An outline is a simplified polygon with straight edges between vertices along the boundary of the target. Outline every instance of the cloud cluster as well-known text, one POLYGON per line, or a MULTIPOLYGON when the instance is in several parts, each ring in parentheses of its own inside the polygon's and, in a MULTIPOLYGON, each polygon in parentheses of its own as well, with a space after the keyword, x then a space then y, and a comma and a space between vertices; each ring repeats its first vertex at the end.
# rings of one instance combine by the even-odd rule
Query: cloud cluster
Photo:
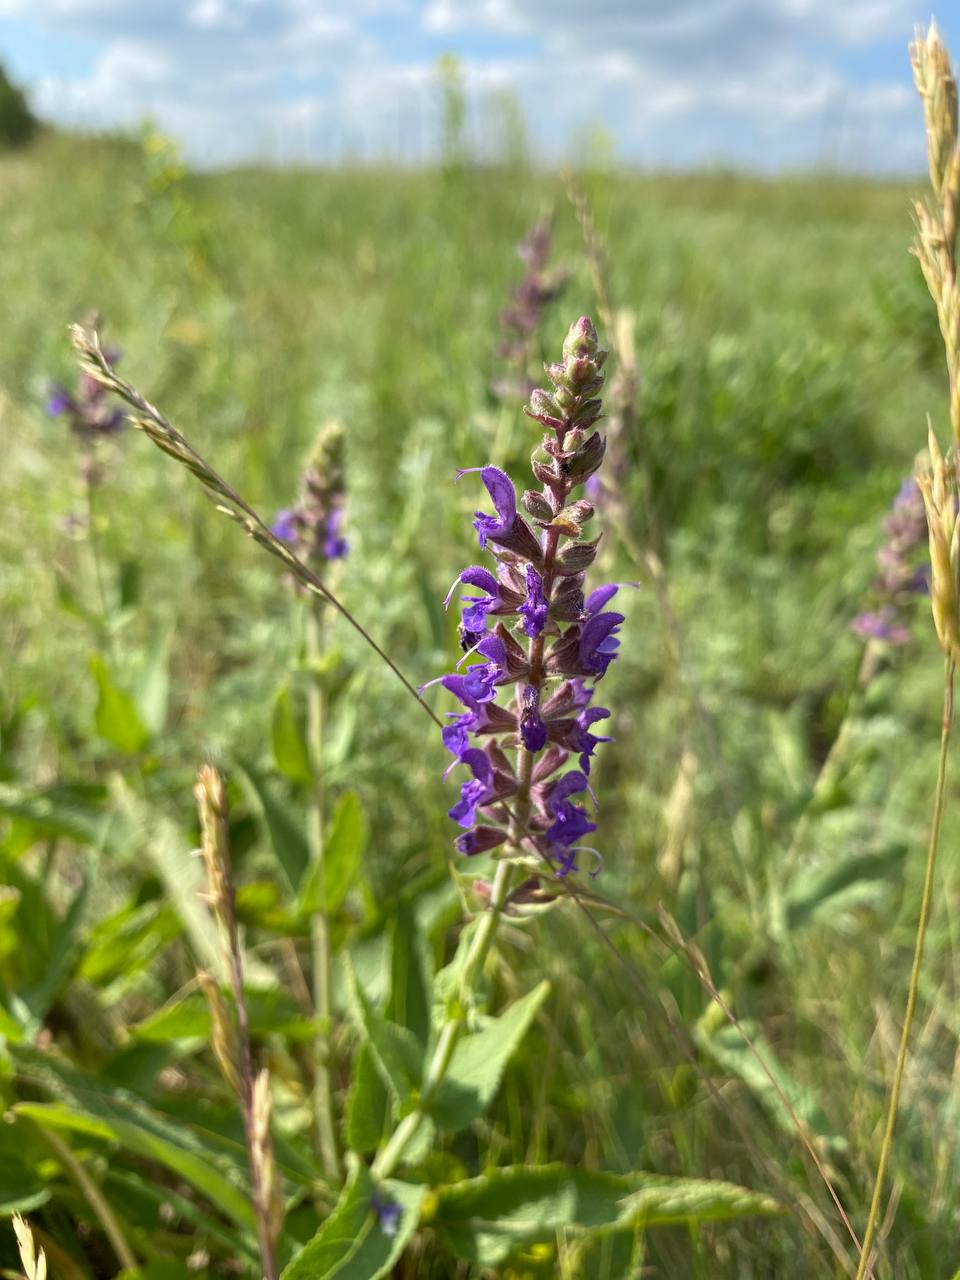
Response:
POLYGON ((98 53, 74 74, 41 75, 31 88, 38 109, 53 119, 90 125, 131 124, 148 115, 184 141, 191 158, 211 165, 264 156, 285 160, 331 160, 349 152, 415 161, 430 158, 439 140, 436 59, 446 48, 459 54, 468 101, 468 132, 477 146, 491 146, 491 94, 510 92, 521 102, 537 152, 558 159, 591 127, 604 126, 625 159, 662 167, 722 163, 769 169, 828 164, 868 171, 918 170, 923 166, 922 144, 904 47, 898 70, 890 70, 889 46, 904 45, 919 14, 913 0, 602 0, 425 0, 351 0, 350 6, 309 0, 0 0, 0 14, 36 28, 95 42, 98 53))

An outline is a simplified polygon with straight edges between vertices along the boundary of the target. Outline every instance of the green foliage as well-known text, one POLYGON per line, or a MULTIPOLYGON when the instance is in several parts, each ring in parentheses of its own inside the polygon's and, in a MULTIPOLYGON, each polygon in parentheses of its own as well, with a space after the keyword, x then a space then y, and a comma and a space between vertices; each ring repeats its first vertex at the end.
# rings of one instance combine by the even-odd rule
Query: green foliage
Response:
POLYGON ((389 1179, 381 1188, 376 1187, 364 1166, 357 1163, 337 1205, 321 1229, 284 1271, 282 1280, 375 1280, 387 1274, 399 1258, 416 1227, 426 1188, 389 1179), (376 1195, 388 1203, 399 1205, 402 1211, 395 1229, 387 1234, 379 1224, 371 1203, 376 1195))
POLYGON ((496 1169, 468 1181, 447 1186, 441 1192, 431 1221, 456 1255, 493 1268, 521 1248, 560 1237, 602 1234, 658 1225, 694 1224, 781 1211, 773 1198, 730 1184, 705 1180, 660 1177, 639 1173, 619 1177, 551 1164, 534 1169, 523 1166, 496 1169))
POLYGON ((0 148, 10 148, 22 146, 33 137, 39 124, 30 109, 23 91, 11 81, 2 66, 0 66, 0 148))
MULTIPOLYGON (((909 189, 899 184, 625 175, 591 157, 590 188, 619 304, 634 311, 641 382, 639 427, 623 441, 616 476, 636 540, 655 525, 675 627, 668 636, 652 590, 624 592, 624 655, 602 685, 617 739, 595 771, 604 871, 592 887, 647 923, 662 900, 702 952, 790 1108, 735 1029, 717 1020, 692 969, 622 915, 600 916, 606 941, 563 903, 541 920, 508 916, 473 992, 461 991, 463 964, 482 915, 472 878, 492 878, 491 858, 451 861, 450 791, 436 731, 331 614, 322 664, 303 664, 301 606, 275 569, 132 431, 105 453, 92 530, 106 590, 100 601, 72 439, 42 412, 48 381, 74 378, 65 326, 98 306, 127 371, 267 517, 289 501, 319 421, 335 412, 346 425, 350 558, 336 588, 419 686, 456 661, 456 614, 441 603, 454 572, 477 556, 469 524, 478 496, 456 467, 524 464, 537 437, 519 418, 505 431, 487 389, 498 373, 497 316, 517 272, 513 246, 553 199, 556 262, 573 270, 565 307, 596 311, 577 227, 555 180, 526 172, 512 104, 502 104, 506 173, 470 167, 451 68, 444 173, 187 173, 170 141, 148 130, 138 142, 42 136, 30 150, 0 161, 4 305, 0 310, 1 495, 14 518, 0 541, 0 646, 7 654, 0 693, 0 1014, 0 1212, 27 1211, 57 1275, 82 1280, 117 1272, 103 1224, 43 1135, 60 1134, 114 1211, 146 1277, 257 1275, 242 1121, 211 1050, 212 1017, 194 982, 197 966, 228 979, 204 890, 191 788, 201 759, 222 760, 231 782, 230 832, 254 1056, 274 1080, 273 1136, 287 1209, 280 1256, 290 1275, 479 1277, 481 1265, 520 1275, 750 1277, 846 1274, 815 1224, 843 1233, 822 1183, 802 1155, 791 1107, 823 1153, 853 1222, 862 1222, 888 1064, 882 1028, 899 1023, 936 744, 940 673, 922 606, 912 647, 884 655, 826 790, 814 791, 848 708, 862 649, 848 628, 872 577, 883 515, 942 401, 940 341, 907 253, 909 189), (464 1018, 448 1073, 400 1166, 404 1179, 376 1189, 364 1166, 417 1104, 441 1025, 464 1018), (328 1051, 338 1131, 355 1162, 346 1189, 327 1183, 315 1152, 313 1093, 316 1053, 328 1051), (324 880, 309 842, 304 688, 316 674, 324 692, 324 880), (312 1011, 310 925, 325 898, 334 958, 332 1037, 312 1011), (396 1235, 386 1235, 370 1205, 381 1192, 403 1209, 396 1235)), ((953 973, 957 819, 949 815, 919 1041, 892 1172, 902 1199, 885 1245, 896 1275, 944 1280, 954 1274, 960 1162, 953 1083, 958 1022, 937 994, 953 973)), ((647 580, 600 505, 600 581, 647 580)), ((552 305, 541 335, 552 350, 570 317, 552 305)), ((12 1237, 0 1223, 0 1268, 17 1268, 12 1237)))

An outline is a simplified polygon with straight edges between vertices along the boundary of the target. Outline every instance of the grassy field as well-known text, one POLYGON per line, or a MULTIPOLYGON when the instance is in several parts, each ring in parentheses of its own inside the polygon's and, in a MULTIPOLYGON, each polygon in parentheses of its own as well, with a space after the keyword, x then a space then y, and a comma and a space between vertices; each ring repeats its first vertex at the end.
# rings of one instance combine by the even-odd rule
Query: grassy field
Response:
MULTIPOLYGON (((554 209, 553 262, 571 276, 541 324, 544 358, 555 359, 571 320, 598 310, 574 213, 553 175, 500 171, 180 174, 163 146, 52 137, 0 162, 0 496, 0 714, 0 973, 1 1207, 25 1209, 58 1277, 110 1276, 121 1270, 103 1218, 69 1161, 72 1150, 108 1204, 144 1276, 250 1274, 218 1197, 103 1120, 118 1094, 242 1169, 239 1121, 218 1076, 193 978, 196 941, 193 780, 201 760, 216 759, 231 780, 232 840, 256 1011, 254 1041, 276 1080, 275 1128, 290 1188, 289 1247, 312 1236, 325 1200, 297 1143, 310 1125, 302 1081, 311 1025, 296 1001, 295 958, 304 930, 277 895, 277 829, 302 823, 304 788, 278 743, 285 709, 300 704, 304 610, 277 566, 207 503, 193 478, 130 431, 105 452, 89 528, 75 442, 44 410, 50 380, 75 378, 67 325, 98 309, 122 370, 265 515, 290 504, 317 426, 331 416, 345 424, 350 554, 338 571, 339 593, 417 686, 452 668, 457 615, 441 604, 453 576, 478 556, 469 521, 479 492, 454 471, 493 462, 521 478, 539 429, 493 399, 499 312, 522 269, 513 249, 537 217, 554 209)), ((924 601, 915 609, 912 644, 878 652, 876 676, 857 693, 863 645, 849 623, 869 603, 884 515, 945 402, 940 334, 909 245, 911 188, 826 177, 765 181, 725 174, 686 177, 600 173, 583 176, 608 253, 614 298, 635 314, 642 432, 624 442, 619 480, 633 538, 604 537, 599 580, 642 582, 626 599, 622 657, 603 684, 616 738, 595 769, 604 870, 594 887, 638 918, 601 917, 619 958, 568 905, 503 931, 489 976, 498 1006, 548 977, 552 989, 486 1116, 434 1149, 421 1176, 432 1185, 521 1162, 727 1180, 775 1197, 784 1212, 602 1235, 582 1248, 563 1236, 519 1251, 498 1275, 754 1277, 843 1276, 854 1249, 796 1130, 799 1118, 858 1230, 866 1213, 908 974, 937 751, 942 664, 924 601), (740 1031, 663 939, 659 902, 702 951, 740 1031), (669 609, 629 553, 656 529, 669 609)), ((334 940, 375 989, 384 931, 413 908, 436 960, 449 955, 461 909, 443 748, 412 701, 345 624, 328 619, 327 798, 355 792, 369 832, 361 868, 333 922, 334 940)), ((960 1269, 957 1095, 958 822, 952 781, 936 907, 892 1173, 898 1204, 877 1275, 949 1280, 960 1269)), ((394 1274, 473 1276, 426 1223, 394 1274)), ((338 1109, 348 1091, 351 1032, 339 1015, 338 1109)), ((0 1262, 15 1269, 13 1233, 1 1228, 0 1262)))

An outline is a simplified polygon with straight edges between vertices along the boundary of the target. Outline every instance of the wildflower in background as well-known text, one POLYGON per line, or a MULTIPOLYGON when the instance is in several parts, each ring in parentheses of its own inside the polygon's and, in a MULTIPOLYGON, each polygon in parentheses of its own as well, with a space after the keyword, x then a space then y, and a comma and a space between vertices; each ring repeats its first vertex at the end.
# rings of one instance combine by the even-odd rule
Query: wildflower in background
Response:
POLYGON ((303 476, 300 495, 295 506, 279 511, 271 527, 276 537, 292 546, 298 556, 314 569, 319 569, 329 562, 344 558, 350 549, 342 531, 345 495, 343 430, 339 422, 329 421, 321 427, 309 462, 303 476))
MULTIPOLYGON (((117 435, 124 426, 124 411, 111 403, 110 393, 102 384, 87 373, 82 373, 73 392, 61 382, 51 383, 46 404, 47 413, 52 417, 64 417, 83 450, 82 472, 85 483, 94 487, 103 477, 96 455, 99 443, 117 435)), ((121 353, 117 348, 105 347, 103 355, 112 368, 120 361, 121 353)))
POLYGON ((584 595, 585 574, 596 556, 599 539, 583 539, 583 527, 594 515, 592 504, 571 497, 596 472, 604 457, 604 441, 594 426, 601 415, 600 392, 607 353, 600 349, 593 323, 584 316, 569 329, 561 361, 545 367, 553 390, 534 390, 525 412, 548 430, 531 463, 539 489, 526 490, 519 501, 513 480, 493 465, 458 472, 458 478, 477 471, 495 510, 477 512, 473 522, 480 547, 495 558, 494 570, 472 564, 459 575, 445 603, 459 583, 483 593, 463 597, 461 637, 471 642, 463 661, 474 659, 464 670, 438 678, 465 710, 451 715, 441 737, 455 762, 470 772, 449 815, 465 830, 455 843, 459 852, 470 856, 511 842, 519 854, 548 860, 560 877, 576 870, 582 839, 597 829, 582 800, 590 792, 589 773, 596 746, 611 739, 591 732, 592 726, 611 715, 606 707, 592 705, 597 684, 616 657, 623 614, 607 608, 619 587, 611 583, 584 595), (572 753, 581 767, 563 772, 572 753), (506 752, 516 751, 516 764, 506 752))
POLYGON ((929 566, 918 564, 916 551, 927 542, 927 524, 921 490, 916 479, 911 476, 903 481, 883 526, 887 537, 876 556, 879 572, 872 585, 877 607, 860 612, 850 626, 861 638, 881 640, 896 646, 907 645, 913 637, 909 626, 910 610, 915 597, 929 593, 929 566))
POLYGON ((370 1204, 381 1230, 385 1236, 391 1237, 396 1234, 402 1214, 402 1209, 400 1205, 385 1198, 379 1193, 374 1193, 371 1197, 370 1204))
POLYGON ((504 336, 497 350, 508 366, 509 373, 495 382, 492 389, 497 399, 504 400, 529 396, 535 385, 529 377, 528 370, 535 356, 536 336, 545 306, 560 295, 567 279, 567 272, 562 269, 549 271, 547 267, 552 235, 550 218, 543 218, 537 222, 516 250, 526 267, 526 273, 511 292, 509 305, 500 314, 500 325, 504 336))

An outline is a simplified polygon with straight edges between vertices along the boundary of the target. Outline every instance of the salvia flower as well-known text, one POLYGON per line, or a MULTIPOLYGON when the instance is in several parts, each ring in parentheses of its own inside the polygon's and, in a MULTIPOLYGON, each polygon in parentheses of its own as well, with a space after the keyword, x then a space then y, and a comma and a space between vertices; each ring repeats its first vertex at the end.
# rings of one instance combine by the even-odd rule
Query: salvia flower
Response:
POLYGON ((525 274, 511 292, 508 306, 500 313, 500 324, 503 337, 497 351, 509 367, 507 374, 495 382, 492 389, 499 400, 527 397, 536 385, 530 380, 528 370, 535 354, 536 338, 545 307, 561 293, 567 278, 565 270, 549 270, 547 266, 552 236, 550 218, 544 218, 537 222, 516 251, 526 267, 525 274))
POLYGON ((294 506, 279 511, 270 528, 277 538, 289 544, 309 567, 320 570, 328 563, 346 557, 350 547, 342 532, 345 496, 343 430, 337 421, 329 421, 321 428, 302 480, 299 498, 294 506))
POLYGON ((904 480, 884 522, 886 540, 877 554, 878 573, 873 583, 874 606, 858 614, 851 623, 852 630, 863 638, 883 641, 894 646, 902 646, 910 643, 912 635, 909 623, 912 604, 916 596, 929 593, 929 566, 918 563, 917 552, 927 541, 927 523, 920 486, 915 478, 910 477, 904 480))
POLYGON ((536 487, 518 494, 512 478, 493 465, 461 470, 457 478, 478 473, 494 510, 479 510, 473 520, 480 548, 492 556, 492 566, 470 565, 459 574, 444 603, 449 606, 458 585, 473 590, 462 594, 461 640, 467 650, 458 670, 435 680, 458 699, 464 710, 450 713, 441 736, 454 759, 445 774, 462 765, 460 797, 449 814, 463 829, 455 845, 467 857, 508 846, 502 856, 548 862, 559 876, 576 870, 582 839, 597 829, 585 797, 593 798, 589 776, 597 746, 612 739, 591 730, 611 714, 607 707, 593 705, 596 687, 617 655, 622 614, 608 607, 620 584, 602 585, 585 594, 585 576, 595 557, 599 539, 585 539, 582 528, 594 515, 592 504, 573 495, 600 468, 605 444, 597 429, 605 357, 590 319, 583 317, 570 328, 560 361, 545 368, 553 388, 534 392, 525 412, 547 430, 531 461, 536 487), (580 768, 564 769, 573 756, 580 768))
MULTIPOLYGON (((101 470, 96 457, 100 443, 117 435, 124 426, 124 411, 112 403, 109 391, 89 374, 82 373, 73 391, 59 381, 50 385, 46 402, 46 411, 51 417, 65 418, 72 433, 82 448, 83 454, 82 471, 87 484, 96 485, 101 480, 101 470)), ((108 364, 115 366, 121 358, 120 350, 106 346, 102 351, 108 364)))

